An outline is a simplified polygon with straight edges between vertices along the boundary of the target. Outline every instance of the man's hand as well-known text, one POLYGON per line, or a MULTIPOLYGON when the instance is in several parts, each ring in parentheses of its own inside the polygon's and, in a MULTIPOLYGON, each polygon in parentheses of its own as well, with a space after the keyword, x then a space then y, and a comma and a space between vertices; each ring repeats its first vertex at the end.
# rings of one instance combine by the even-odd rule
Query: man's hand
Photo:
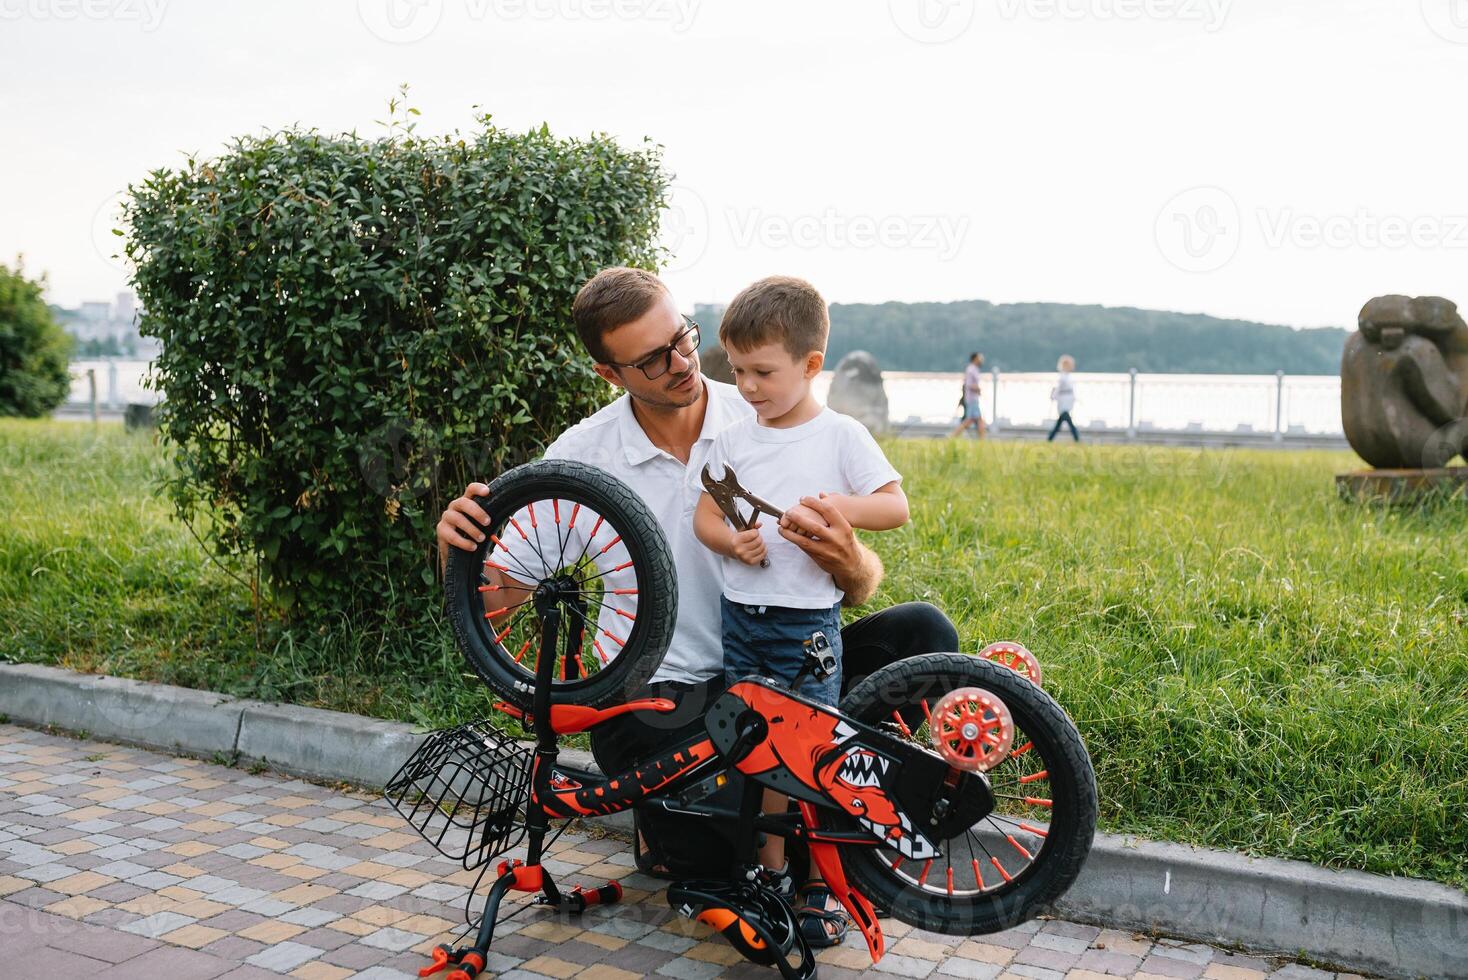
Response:
POLYGON ((480 529, 489 522, 489 517, 474 500, 489 493, 488 485, 472 482, 464 491, 464 495, 452 501, 442 515, 436 529, 441 567, 446 562, 449 546, 472 552, 484 539, 484 532, 480 529))
POLYGON ((767 548, 759 531, 760 523, 756 523, 746 530, 733 532, 730 539, 730 550, 733 557, 748 565, 757 565, 766 558, 767 548))
POLYGON ((836 585, 846 593, 844 604, 854 606, 864 603, 874 594, 883 574, 880 559, 858 541, 850 524, 823 492, 819 497, 802 497, 798 506, 785 511, 786 521, 782 521, 779 531, 780 535, 797 546, 834 579, 836 585))

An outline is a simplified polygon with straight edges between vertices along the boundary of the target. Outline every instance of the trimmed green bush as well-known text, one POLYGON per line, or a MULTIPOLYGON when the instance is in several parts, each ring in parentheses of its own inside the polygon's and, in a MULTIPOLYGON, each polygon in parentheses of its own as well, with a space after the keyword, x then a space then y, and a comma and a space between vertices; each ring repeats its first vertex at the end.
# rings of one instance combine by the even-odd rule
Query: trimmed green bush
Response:
POLYGON ((43 282, 27 279, 19 265, 13 269, 0 262, 0 415, 38 417, 48 414, 64 401, 70 389, 68 363, 72 342, 52 316, 42 296, 43 282))
POLYGON ((623 149, 607 136, 558 140, 544 127, 519 135, 495 128, 486 114, 472 135, 424 139, 396 121, 379 140, 294 129, 233 140, 224 156, 150 174, 124 207, 128 252, 144 312, 141 331, 163 342, 151 383, 165 395, 159 430, 178 461, 166 489, 181 518, 208 515, 201 532, 220 554, 245 557, 259 568, 283 609, 318 619, 339 614, 364 625, 431 604, 435 569, 433 527, 443 506, 470 482, 532 457, 565 426, 603 404, 609 392, 580 349, 569 315, 575 291, 596 269, 615 264, 655 266, 658 219, 667 183, 657 146, 623 149))

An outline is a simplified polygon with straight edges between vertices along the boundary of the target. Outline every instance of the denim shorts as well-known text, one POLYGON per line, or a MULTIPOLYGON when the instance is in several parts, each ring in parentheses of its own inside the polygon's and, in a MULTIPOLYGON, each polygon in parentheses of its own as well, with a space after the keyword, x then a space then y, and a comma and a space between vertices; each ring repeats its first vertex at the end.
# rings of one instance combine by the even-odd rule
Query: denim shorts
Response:
POLYGON ((813 609, 746 605, 721 597, 722 629, 725 675, 728 685, 752 674, 770 677, 788 684, 804 665, 806 654, 805 643, 817 629, 824 634, 836 659, 837 669, 831 677, 821 682, 808 673, 802 680, 799 693, 821 703, 834 706, 840 701, 842 647, 839 603, 829 608, 813 609))

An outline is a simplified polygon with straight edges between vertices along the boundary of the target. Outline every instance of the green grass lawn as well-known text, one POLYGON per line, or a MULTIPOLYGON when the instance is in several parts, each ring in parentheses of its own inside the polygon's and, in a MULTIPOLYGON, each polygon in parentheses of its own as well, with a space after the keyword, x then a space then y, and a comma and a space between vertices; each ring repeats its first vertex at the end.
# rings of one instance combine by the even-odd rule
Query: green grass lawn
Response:
MULTIPOLYGON (((914 502, 912 525, 872 538, 890 572, 878 603, 927 598, 954 617, 967 650, 1000 637, 1023 640, 1046 666, 1045 685, 1074 716, 1097 764, 1104 829, 1468 885, 1468 504, 1398 511, 1344 504, 1334 497, 1332 475, 1357 464, 1350 454, 912 441, 887 445, 914 502)), ((485 713, 490 697, 466 676, 445 627, 368 638, 334 622, 303 629, 255 620, 245 571, 217 567, 151 490, 163 457, 148 439, 79 424, 0 421, 0 656, 435 724, 485 713)))

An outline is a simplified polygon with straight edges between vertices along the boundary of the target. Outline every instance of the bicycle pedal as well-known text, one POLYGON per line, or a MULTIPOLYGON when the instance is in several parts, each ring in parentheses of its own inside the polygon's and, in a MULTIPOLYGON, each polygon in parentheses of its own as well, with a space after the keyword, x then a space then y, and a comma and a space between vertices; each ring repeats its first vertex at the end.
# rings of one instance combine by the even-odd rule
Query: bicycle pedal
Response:
POLYGON ((830 642, 824 633, 818 630, 813 632, 810 638, 803 643, 811 675, 820 681, 824 681, 835 675, 838 666, 836 655, 832 652, 830 642))

